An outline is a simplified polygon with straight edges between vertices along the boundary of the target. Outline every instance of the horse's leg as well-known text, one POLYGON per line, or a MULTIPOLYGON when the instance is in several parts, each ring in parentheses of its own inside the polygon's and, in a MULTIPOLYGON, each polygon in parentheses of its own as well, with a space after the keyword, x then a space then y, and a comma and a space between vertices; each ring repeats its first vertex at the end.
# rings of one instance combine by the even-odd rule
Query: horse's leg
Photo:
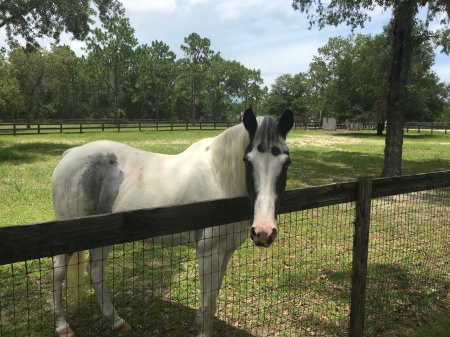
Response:
POLYGON ((53 297, 54 317, 55 321, 56 331, 59 337, 75 337, 74 333, 70 327, 65 319, 64 314, 63 300, 62 293, 62 284, 66 276, 67 270, 67 263, 69 259, 67 255, 63 254, 52 257, 53 273, 53 297))
POLYGON ((235 250, 227 251, 220 249, 220 243, 218 240, 209 239, 201 241, 197 248, 201 294, 201 307, 196 318, 196 323, 199 329, 199 333, 198 337, 210 337, 212 334, 212 325, 215 312, 217 299, 223 278, 225 274, 227 265, 231 258, 234 251, 235 250), (209 247, 213 241, 215 242, 219 248, 209 247))
POLYGON ((104 281, 104 268, 105 270, 108 255, 111 250, 111 246, 98 248, 90 250, 90 256, 86 265, 87 270, 90 276, 97 300, 101 308, 104 319, 112 323, 112 328, 121 331, 127 331, 132 328, 123 319, 119 317, 108 295, 104 281))

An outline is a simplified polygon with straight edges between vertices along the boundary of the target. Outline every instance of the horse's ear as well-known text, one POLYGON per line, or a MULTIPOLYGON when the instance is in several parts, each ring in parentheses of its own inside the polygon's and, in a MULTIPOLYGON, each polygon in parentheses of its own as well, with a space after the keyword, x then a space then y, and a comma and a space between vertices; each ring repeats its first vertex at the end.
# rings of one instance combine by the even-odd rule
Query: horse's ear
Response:
POLYGON ((287 133, 291 130, 292 126, 293 126, 294 120, 293 112, 286 108, 278 123, 278 127, 280 134, 283 138, 286 138, 287 133))
POLYGON ((253 108, 248 108, 250 109, 245 110, 243 117, 243 123, 246 129, 249 133, 251 139, 255 135, 257 127, 257 121, 252 109, 253 108))

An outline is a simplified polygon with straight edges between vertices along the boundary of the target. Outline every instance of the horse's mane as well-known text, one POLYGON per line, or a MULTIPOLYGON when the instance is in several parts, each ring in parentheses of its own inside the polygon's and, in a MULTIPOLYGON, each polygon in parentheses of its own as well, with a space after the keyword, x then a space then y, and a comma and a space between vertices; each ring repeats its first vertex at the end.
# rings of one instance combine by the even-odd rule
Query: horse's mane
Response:
MULTIPOLYGON (((211 147, 212 161, 212 165, 214 173, 227 193, 231 196, 242 196, 247 194, 245 184, 245 167, 243 163, 243 159, 246 149, 250 142, 249 134, 242 123, 228 129, 221 134, 214 138, 211 147)), ((258 144, 262 143, 268 150, 277 141, 279 133, 276 121, 271 117, 257 117, 258 127, 254 137, 254 142, 258 144)))

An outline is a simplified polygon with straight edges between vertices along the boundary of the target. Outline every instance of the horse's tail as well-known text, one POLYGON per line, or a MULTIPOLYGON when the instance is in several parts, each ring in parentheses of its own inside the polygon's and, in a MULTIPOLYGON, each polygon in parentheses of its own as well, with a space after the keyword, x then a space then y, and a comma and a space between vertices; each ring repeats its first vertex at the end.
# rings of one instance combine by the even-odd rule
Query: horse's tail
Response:
POLYGON ((77 304, 81 303, 84 285, 84 276, 85 254, 84 250, 79 252, 74 252, 68 262, 67 279, 67 289, 73 289, 75 297, 75 303, 77 304))

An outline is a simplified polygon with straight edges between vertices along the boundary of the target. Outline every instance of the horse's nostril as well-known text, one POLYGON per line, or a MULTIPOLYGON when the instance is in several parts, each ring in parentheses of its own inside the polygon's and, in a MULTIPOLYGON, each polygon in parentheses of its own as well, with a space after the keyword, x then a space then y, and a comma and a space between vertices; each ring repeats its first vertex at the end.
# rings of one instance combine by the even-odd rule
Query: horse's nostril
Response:
POLYGON ((250 233, 251 237, 253 237, 257 236, 256 232, 254 227, 251 227, 250 229, 250 233))

